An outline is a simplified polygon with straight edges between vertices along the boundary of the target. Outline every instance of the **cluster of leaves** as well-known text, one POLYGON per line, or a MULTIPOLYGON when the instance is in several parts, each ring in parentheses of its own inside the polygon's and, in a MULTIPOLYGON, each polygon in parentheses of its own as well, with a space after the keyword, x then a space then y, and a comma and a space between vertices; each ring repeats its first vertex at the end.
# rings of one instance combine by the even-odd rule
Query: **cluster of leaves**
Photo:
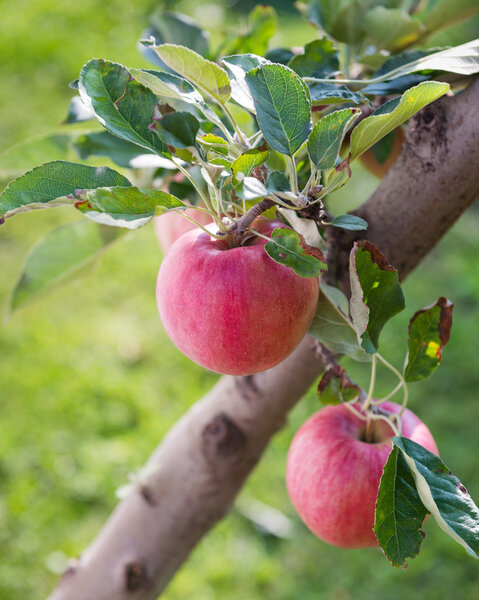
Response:
MULTIPOLYGON (((55 158, 15 179, 0 196, 0 220, 31 209, 71 205, 93 223, 51 234, 35 247, 12 298, 12 308, 17 308, 42 290, 80 270, 121 235, 103 231, 106 226, 134 229, 147 223, 153 216, 170 210, 181 211, 190 204, 201 203, 216 222, 219 234, 227 234, 233 223, 263 198, 270 198, 286 212, 297 211, 312 204, 321 205, 323 199, 347 182, 352 172, 348 164, 417 112, 449 90, 448 83, 429 80, 439 71, 470 74, 477 70, 477 43, 436 53, 406 53, 386 59, 372 79, 339 80, 342 52, 324 37, 307 44, 301 53, 282 48, 267 51, 269 41, 275 31, 277 18, 272 7, 258 6, 250 13, 246 30, 227 39, 216 53, 211 50, 207 34, 188 18, 174 13, 155 13, 140 48, 156 64, 154 69, 131 68, 99 58, 86 63, 74 85, 80 93, 72 101, 66 123, 84 122, 97 118, 104 131, 71 131, 15 148, 3 158, 11 164, 28 148, 29 161, 43 152, 40 160, 55 158), (71 230, 69 249, 51 270, 57 234, 66 239, 71 230), (92 157, 104 156, 121 168, 128 168, 127 176, 111 168, 90 166, 92 157), (85 240, 90 236, 103 242, 86 247, 77 234, 83 228, 85 240), (370 104, 381 94, 391 98, 371 113, 370 104), (414 87, 405 90, 404 77, 421 77, 414 87), (70 157, 73 150, 87 165, 61 159, 70 157), (371 114, 360 121, 361 107, 368 107, 371 114), (182 182, 172 175, 179 170, 183 175, 182 182), (191 47, 176 44, 180 39, 191 47)), ((284 260, 279 237, 266 246, 271 256, 305 276, 316 276, 324 264, 319 260, 314 268, 304 270, 305 260, 313 264, 314 258, 297 236, 284 260)), ((316 224, 360 230, 368 225, 357 217, 342 215, 316 224)), ((310 226, 295 218, 293 228, 301 232, 310 226)), ((21 170, 26 162, 21 159, 16 164, 21 170)))
MULTIPOLYGON (((303 6, 312 22, 329 35, 305 45, 300 52, 282 48, 266 51, 277 24, 273 9, 258 5, 249 16, 247 30, 226 40, 217 53, 212 53, 206 33, 190 20, 174 13, 155 14, 140 48, 156 67, 151 69, 130 68, 104 59, 88 60, 73 87, 79 90, 69 109, 67 124, 97 119, 105 131, 73 132, 36 142, 40 151, 46 146, 54 159, 19 176, 0 195, 0 221, 29 210, 70 205, 87 219, 52 232, 32 249, 12 298, 12 309, 20 306, 54 284, 83 270, 127 230, 146 225, 155 215, 200 203, 216 223, 216 236, 230 235, 252 207, 266 199, 278 208, 293 229, 276 229, 264 248, 273 259, 295 270, 301 277, 317 277, 323 268, 324 230, 330 226, 363 231, 368 224, 353 215, 326 216, 322 200, 349 181, 352 162, 424 107, 450 91, 444 73, 468 76, 479 71, 478 41, 450 49, 410 51, 405 49, 450 18, 451 0, 440 0, 426 13, 406 12, 398 1, 379 6, 366 0, 333 2, 313 0, 303 6), (104 156, 126 172, 61 159, 71 148, 87 164, 93 157, 104 156), (306 208, 316 217, 304 220, 297 215, 306 208), (363 65, 358 77, 350 79, 350 73, 358 65, 363 65), (335 47, 330 37, 349 47, 335 47)), ((420 541, 419 527, 426 512, 431 512, 442 527, 474 554, 479 550, 473 530, 479 521, 476 507, 442 463, 399 436, 381 482, 375 530, 381 545, 394 564, 404 564, 406 558, 417 553, 420 541), (442 495, 446 489, 455 511, 451 518, 442 495), (401 499, 405 498, 411 507, 405 522, 401 499)), ((311 333, 330 350, 364 362, 376 360, 381 329, 387 321, 405 307, 397 272, 370 242, 358 242, 351 252, 350 274, 352 295, 350 301, 337 289, 323 284, 311 333)), ((415 314, 410 323, 409 354, 401 382, 420 380, 430 374, 441 360, 441 350, 449 337, 452 305, 442 297, 437 303, 415 314)), ((358 392, 341 370, 327 373, 320 384, 321 397, 329 402, 347 401, 358 392)), ((464 0, 457 11, 462 17, 476 9, 464 0)))

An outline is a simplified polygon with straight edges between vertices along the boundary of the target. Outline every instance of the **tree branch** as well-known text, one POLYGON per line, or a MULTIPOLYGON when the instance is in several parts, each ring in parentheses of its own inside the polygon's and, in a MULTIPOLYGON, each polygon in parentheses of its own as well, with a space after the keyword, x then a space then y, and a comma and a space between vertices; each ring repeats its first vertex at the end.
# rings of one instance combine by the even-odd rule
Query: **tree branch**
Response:
MULTIPOLYGON (((154 599, 165 587, 195 545, 229 509, 247 477, 261 456, 271 437, 284 425, 288 411, 300 400, 324 366, 316 356, 312 340, 307 336, 296 351, 280 365, 263 373, 243 378, 225 377, 175 425, 149 460, 143 481, 118 506, 95 541, 66 571, 51 600, 99 600, 154 599)), ((413 120, 403 150, 394 167, 372 196, 356 213, 369 222, 368 238, 380 248, 399 269, 401 278, 405 277, 435 245, 441 237, 476 198, 479 191, 479 121, 475 113, 479 98, 479 81, 475 81, 466 91, 453 98, 444 98, 424 110, 413 120)), ((344 235, 341 239, 341 260, 337 262, 340 276, 347 282, 347 259, 352 239, 344 235)))

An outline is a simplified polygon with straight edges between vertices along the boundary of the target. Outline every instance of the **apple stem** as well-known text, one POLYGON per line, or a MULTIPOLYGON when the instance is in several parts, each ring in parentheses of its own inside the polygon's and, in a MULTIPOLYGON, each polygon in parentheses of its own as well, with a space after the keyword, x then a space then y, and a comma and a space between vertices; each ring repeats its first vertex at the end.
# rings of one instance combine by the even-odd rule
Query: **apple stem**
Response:
POLYGON ((364 440, 367 444, 368 443, 372 442, 372 430, 371 432, 372 419, 370 413, 368 413, 367 416, 365 432, 364 436, 365 436, 364 440))
POLYGON ((395 374, 399 380, 400 383, 403 388, 403 400, 399 414, 401 418, 407 406, 408 402, 408 387, 405 379, 402 373, 392 365, 378 353, 377 356, 378 360, 395 374))
POLYGON ((247 213, 234 223, 230 232, 234 237, 236 245, 241 245, 241 241, 245 233, 250 227, 254 220, 264 212, 275 205, 275 203, 271 198, 266 197, 257 204, 250 208, 247 213))
POLYGON ((374 390, 376 378, 377 357, 377 353, 373 353, 372 356, 371 374, 370 383, 369 387, 368 394, 362 408, 366 413, 371 405, 374 390))

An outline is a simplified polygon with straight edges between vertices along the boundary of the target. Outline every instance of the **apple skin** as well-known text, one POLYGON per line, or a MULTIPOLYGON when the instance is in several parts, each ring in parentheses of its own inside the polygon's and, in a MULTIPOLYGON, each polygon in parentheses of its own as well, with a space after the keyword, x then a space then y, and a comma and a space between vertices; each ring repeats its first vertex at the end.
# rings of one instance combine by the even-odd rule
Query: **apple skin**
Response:
MULTIPOLYGON (((165 254, 174 242, 183 234, 196 228, 196 225, 183 216, 178 212, 170 212, 153 218, 155 233, 161 248, 165 254)), ((212 220, 210 215, 200 210, 193 208, 189 208, 184 211, 186 215, 194 219, 201 225, 208 225, 212 220)))
MULTIPOLYGON (((265 240, 257 235, 244 246, 229 248, 225 240, 216 240, 198 228, 178 238, 162 261, 157 280, 157 305, 165 330, 175 345, 193 361, 214 372, 236 375, 252 374, 270 368, 285 359, 301 341, 310 325, 316 309, 319 291, 318 279, 301 278, 290 268, 275 262, 264 250, 265 240)), ((252 227, 267 237, 278 227, 286 227, 283 223, 259 217, 253 222, 252 227)))
MULTIPOLYGON (((360 439, 366 423, 354 415, 344 404, 326 407, 314 414, 297 432, 289 449, 286 472, 286 483, 290 498, 299 515, 312 532, 328 543, 344 548, 378 547, 378 543, 372 530, 374 522, 376 501, 382 471, 392 447, 393 430, 383 421, 376 421, 374 435, 377 443, 368 443, 360 439)), ((413 440, 438 456, 438 449, 428 428, 414 413, 406 409, 402 417, 402 435, 413 440)), ((383 402, 380 406, 390 412, 399 414, 400 406, 391 402, 383 402)))

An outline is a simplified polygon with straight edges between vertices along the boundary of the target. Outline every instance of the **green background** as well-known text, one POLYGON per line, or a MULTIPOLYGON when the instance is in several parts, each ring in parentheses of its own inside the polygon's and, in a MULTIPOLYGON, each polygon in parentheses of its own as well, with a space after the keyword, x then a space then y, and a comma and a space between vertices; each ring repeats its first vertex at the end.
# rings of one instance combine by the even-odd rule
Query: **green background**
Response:
MULTIPOLYGON (((154 295, 155 280, 161 256, 151 225, 131 234, 106 254, 90 275, 69 284, 19 312, 0 328, 0 598, 30 600, 47 596, 69 557, 77 556, 92 539, 116 503, 115 493, 141 465, 171 426, 217 379, 182 356, 167 339, 157 314, 154 295)), ((295 430, 319 407, 313 390, 292 412, 287 427, 277 435, 242 493, 240 505, 203 540, 163 596, 167 600, 312 599, 350 600, 375 598, 433 600, 452 597, 477 598, 478 564, 429 520, 421 554, 405 571, 392 569, 379 550, 340 550, 315 539, 295 515, 285 491, 284 472, 287 449, 295 430), (251 508, 254 498, 284 513, 293 523, 291 538, 282 540, 259 530, 242 514, 244 506, 251 508)), ((135 45, 156 3, 144 0, 135 2, 86 0, 59 3, 47 0, 3 0, 0 39, 0 152, 20 140, 58 129, 73 93, 66 84, 77 77, 81 65, 91 57, 103 57, 132 66, 146 66, 135 45)), ((386 327, 382 341, 382 353, 399 367, 406 351, 407 321, 414 311, 445 294, 456 304, 454 326, 441 368, 430 381, 410 385, 410 407, 430 426, 446 464, 459 476, 473 497, 479 498, 477 423, 479 419, 477 358, 479 354, 477 306, 479 299, 478 242, 479 211, 473 206, 404 285, 407 310, 386 327)), ((69 209, 23 214, 0 228, 0 304, 3 310, 29 247, 45 232, 78 217, 69 209)), ((170 2, 215 31, 214 41, 221 40, 224 19, 238 26, 238 8, 228 3, 170 2)), ((363 201, 378 182, 356 166, 350 186, 338 194, 333 209, 338 213, 363 201)), ((274 45, 302 45, 316 34, 291 13, 281 13, 281 32, 274 45)), ((357 366, 346 363, 353 377, 366 386, 369 374, 357 366)), ((386 393, 395 383, 381 370, 377 393, 386 393)), ((448 37, 458 43, 471 32, 456 29, 448 37)))

